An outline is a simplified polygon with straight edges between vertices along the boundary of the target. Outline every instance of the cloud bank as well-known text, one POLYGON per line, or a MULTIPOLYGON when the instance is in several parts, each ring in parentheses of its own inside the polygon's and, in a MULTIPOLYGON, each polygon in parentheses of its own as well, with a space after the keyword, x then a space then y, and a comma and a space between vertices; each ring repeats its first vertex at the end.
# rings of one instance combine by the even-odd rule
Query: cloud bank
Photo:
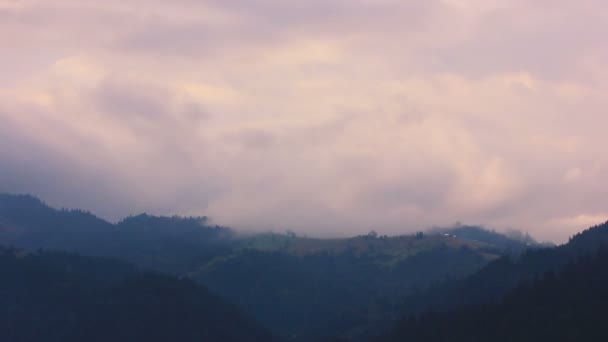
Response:
POLYGON ((604 195, 608 194, 607 114, 608 70, 608 6, 604 1, 372 0, 250 0, 164 1, 0 0, 0 191, 34 193, 54 205, 89 209, 112 220, 137 212, 208 215, 217 222, 248 230, 289 229, 315 235, 347 235, 376 230, 382 233, 402 233, 455 222, 478 223, 500 229, 519 228, 543 239, 562 241, 579 230, 608 218, 604 195))

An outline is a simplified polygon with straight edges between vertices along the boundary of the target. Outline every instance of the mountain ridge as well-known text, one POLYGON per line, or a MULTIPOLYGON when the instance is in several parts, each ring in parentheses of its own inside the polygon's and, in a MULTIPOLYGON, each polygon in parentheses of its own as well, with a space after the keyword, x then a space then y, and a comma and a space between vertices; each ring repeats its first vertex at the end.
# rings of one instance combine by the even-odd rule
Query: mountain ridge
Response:
POLYGON ((145 269, 191 278, 234 303, 247 314, 256 317, 261 323, 286 337, 307 341, 334 333, 337 328, 344 332, 359 330, 375 322, 398 315, 399 307, 394 304, 396 298, 405 297, 445 279, 466 277, 513 250, 504 245, 434 233, 420 233, 397 236, 379 236, 375 233, 340 239, 321 239, 300 237, 293 233, 262 233, 243 237, 228 228, 210 225, 206 218, 159 217, 145 214, 128 217, 113 225, 89 213, 77 210, 55 210, 32 196, 0 195, 0 223, 12 229, 0 231, 0 243, 33 249, 43 248, 125 260, 145 269))

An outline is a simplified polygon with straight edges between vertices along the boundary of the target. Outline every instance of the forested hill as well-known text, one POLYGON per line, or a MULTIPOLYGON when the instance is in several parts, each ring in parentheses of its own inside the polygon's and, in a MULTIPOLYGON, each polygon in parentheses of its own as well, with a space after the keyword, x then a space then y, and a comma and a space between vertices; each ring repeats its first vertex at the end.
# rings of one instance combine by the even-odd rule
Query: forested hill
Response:
POLYGON ((445 311, 473 305, 489 303, 497 301, 510 290, 522 282, 530 280, 547 271, 554 271, 581 257, 594 253, 599 249, 608 245, 608 223, 592 227, 572 237, 568 243, 557 247, 528 250, 519 257, 505 256, 493 261, 472 275, 461 280, 443 282, 428 290, 410 297, 405 301, 404 308, 405 313, 418 313, 430 310, 437 311, 445 311))
POLYGON ((252 320, 239 312, 237 308, 212 294, 208 290, 192 281, 168 276, 140 273, 128 264, 96 258, 83 257, 63 253, 39 252, 31 254, 10 249, 0 249, 0 328, 2 341, 38 342, 123 341, 163 341, 258 342, 277 341, 275 337, 252 320))
POLYGON ((403 341, 437 342, 482 341, 506 342, 517 341, 521 342, 552 341, 556 342, 601 341, 608 341, 608 329, 605 322, 605 313, 608 303, 608 249, 601 247, 598 251, 569 263, 558 271, 547 271, 531 280, 522 283, 508 293, 499 303, 493 304, 479 305, 446 313, 425 314, 419 317, 410 316, 400 321, 393 332, 377 340, 382 342, 403 341))
POLYGON ((185 272, 227 251, 229 247, 225 245, 234 234, 230 229, 218 226, 209 225, 206 217, 160 217, 143 214, 127 218, 116 224, 112 224, 97 217, 90 213, 79 210, 53 209, 37 198, 27 195, 0 194, 0 243, 30 249, 44 248, 54 250, 60 250, 90 255, 117 258, 127 260, 145 268, 172 273, 185 272))
POLYGON ((482 228, 484 227, 461 225, 459 224, 452 227, 446 228, 435 227, 430 230, 430 233, 441 234, 469 240, 483 242, 498 247, 502 247, 504 250, 512 252, 509 254, 518 254, 532 247, 548 247, 552 245, 546 243, 540 244, 528 234, 513 230, 506 233, 500 233, 482 228))

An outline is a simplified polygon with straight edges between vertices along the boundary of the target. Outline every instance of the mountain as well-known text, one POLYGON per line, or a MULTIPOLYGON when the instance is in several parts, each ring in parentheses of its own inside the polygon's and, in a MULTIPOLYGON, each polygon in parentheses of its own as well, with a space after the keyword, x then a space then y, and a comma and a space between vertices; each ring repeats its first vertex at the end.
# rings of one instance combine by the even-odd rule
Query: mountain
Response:
POLYGON ((198 280, 232 301, 270 327, 293 340, 307 341, 330 335, 359 336, 368 334, 398 317, 400 310, 400 299, 447 279, 459 279, 473 273, 487 264, 512 251, 502 245, 495 246, 487 242, 439 234, 418 233, 414 235, 392 236, 379 236, 373 232, 367 235, 337 239, 318 239, 287 234, 258 234, 240 239, 239 246, 229 255, 219 257, 189 273, 189 277, 198 280))
POLYGON ((4 341, 62 341, 223 341, 277 341, 275 337, 240 312, 235 306, 212 294, 205 288, 189 280, 155 274, 140 273, 132 265, 98 258, 83 257, 64 253, 48 252, 29 253, 3 248, 0 252, 0 333, 4 341))
POLYGON ((504 256, 493 261, 473 274, 460 280, 451 280, 440 283, 427 290, 408 297, 403 304, 403 313, 414 314, 431 310, 436 311, 447 311, 469 306, 495 302, 501 299, 507 292, 523 282, 528 281, 548 271, 555 271, 576 260, 581 257, 592 254, 604 245, 608 245, 608 223, 592 227, 572 237, 568 243, 557 247, 531 249, 518 256, 504 256))
POLYGON ((391 333, 377 340, 382 342, 399 341, 441 342, 446 341, 493 341, 498 342, 518 341, 522 342, 531 341, 604 341, 608 339, 608 330, 605 324, 605 312, 608 305, 608 251, 605 245, 591 255, 583 256, 556 271, 547 271, 526 282, 521 283, 510 291, 501 301, 493 304, 478 305, 445 313, 428 313, 419 317, 412 316, 402 319, 391 333))
POLYGON ((163 272, 174 273, 185 272, 192 268, 230 250, 228 244, 234 233, 226 228, 209 225, 206 217, 157 217, 144 214, 127 218, 116 224, 112 224, 97 217, 90 213, 79 210, 53 209, 37 198, 27 195, 0 194, 0 243, 30 249, 40 248, 66 251, 94 256, 110 257, 127 260, 145 268, 163 272))
POLYGON ((430 233, 438 234, 486 243, 498 247, 503 248, 508 254, 517 255, 531 248, 544 247, 549 247, 552 245, 546 244, 541 244, 534 240, 530 235, 513 230, 504 234, 489 230, 479 226, 470 226, 457 224, 459 225, 447 228, 436 227, 430 230, 430 233))
POLYGON ((142 268, 193 279, 226 298, 271 329, 292 340, 308 341, 330 335, 357 335, 373 326, 396 319, 400 311, 399 299, 408 296, 447 279, 461 279, 513 251, 505 246, 511 240, 492 232, 493 240, 433 233, 387 237, 374 233, 350 238, 320 239, 296 236, 292 233, 239 235, 227 228, 209 225, 207 218, 156 217, 144 214, 130 217, 114 225, 80 210, 55 210, 32 196, 0 195, 0 243, 34 250, 38 248, 69 251, 89 255, 115 258, 131 262, 142 268))
POLYGON ((361 236, 348 239, 328 240, 278 236, 274 238, 281 246, 273 249, 265 242, 265 249, 244 248, 215 260, 188 274, 192 278, 200 281, 254 315, 262 322, 292 339, 307 340, 338 330, 352 330, 376 321, 384 320, 396 313, 392 300, 411 293, 418 288, 424 288, 436 281, 472 273, 501 254, 489 245, 439 236, 410 236, 388 237, 361 236))

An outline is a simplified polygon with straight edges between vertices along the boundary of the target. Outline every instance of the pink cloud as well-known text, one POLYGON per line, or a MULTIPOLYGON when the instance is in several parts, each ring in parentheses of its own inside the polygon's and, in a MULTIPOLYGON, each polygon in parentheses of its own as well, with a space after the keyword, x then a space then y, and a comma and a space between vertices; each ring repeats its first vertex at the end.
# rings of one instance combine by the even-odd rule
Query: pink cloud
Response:
POLYGON ((113 220, 138 211, 208 215, 223 223, 243 229, 289 228, 313 234, 335 235, 368 232, 371 226, 384 233, 409 232, 424 226, 457 222, 481 223, 501 229, 520 228, 547 239, 562 240, 592 219, 608 215, 602 206, 608 162, 602 149, 608 143, 605 133, 608 83, 605 6, 602 1, 481 1, 471 0, 395 1, 341 0, 296 2, 273 0, 237 1, 152 1, 143 6, 133 1, 10 1, 0 5, 0 69, 0 191, 34 193, 59 206, 85 207, 113 220))

